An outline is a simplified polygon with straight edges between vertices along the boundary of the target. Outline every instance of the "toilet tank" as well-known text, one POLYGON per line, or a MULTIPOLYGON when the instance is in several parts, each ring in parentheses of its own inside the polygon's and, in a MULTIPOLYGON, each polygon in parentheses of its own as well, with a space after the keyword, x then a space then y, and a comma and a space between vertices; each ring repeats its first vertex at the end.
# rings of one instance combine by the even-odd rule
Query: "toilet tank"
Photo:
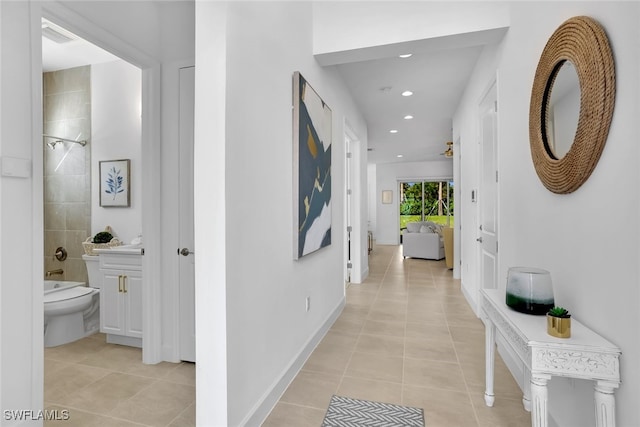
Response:
POLYGON ((101 276, 99 268, 99 256, 91 255, 85 255, 87 254, 81 256, 85 262, 86 267, 89 281, 88 286, 100 289, 102 283, 101 276))

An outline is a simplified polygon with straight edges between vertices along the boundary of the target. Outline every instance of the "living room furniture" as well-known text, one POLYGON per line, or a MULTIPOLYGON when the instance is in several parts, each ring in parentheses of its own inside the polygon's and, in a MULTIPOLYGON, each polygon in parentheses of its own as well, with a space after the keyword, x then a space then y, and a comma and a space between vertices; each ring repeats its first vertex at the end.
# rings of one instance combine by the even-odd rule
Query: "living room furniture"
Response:
POLYGON ((402 236, 403 258, 409 257, 436 260, 442 260, 445 256, 444 243, 440 231, 441 226, 429 221, 415 222, 407 223, 406 230, 405 229, 402 236))
POLYGON ((571 338, 556 338, 547 334, 546 317, 520 313, 508 307, 505 302, 505 292, 497 289, 482 289, 481 294, 481 306, 486 326, 486 381, 485 402, 487 406, 493 406, 495 400, 494 389, 495 334, 497 330, 517 355, 524 368, 525 378, 523 402, 525 409, 531 411, 532 426, 543 427, 548 426, 548 397, 547 382, 554 376, 595 380, 596 427, 615 427, 615 401, 614 392, 620 383, 619 363, 620 349, 573 318, 571 338))
POLYGON ((445 253, 445 261, 447 269, 453 269, 454 255, 454 238, 453 240, 454 235, 452 227, 446 227, 442 228, 444 245, 445 253))

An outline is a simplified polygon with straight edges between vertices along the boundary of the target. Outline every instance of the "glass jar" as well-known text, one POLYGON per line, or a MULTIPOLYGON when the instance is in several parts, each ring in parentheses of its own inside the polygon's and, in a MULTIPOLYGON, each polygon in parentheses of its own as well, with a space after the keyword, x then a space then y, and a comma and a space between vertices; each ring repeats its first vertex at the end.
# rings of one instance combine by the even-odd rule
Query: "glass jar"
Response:
POLYGON ((554 307, 554 299, 552 283, 550 273, 543 269, 528 267, 511 267, 508 271, 506 291, 506 304, 515 310, 524 313, 538 315, 542 315, 546 314, 548 310, 554 307))

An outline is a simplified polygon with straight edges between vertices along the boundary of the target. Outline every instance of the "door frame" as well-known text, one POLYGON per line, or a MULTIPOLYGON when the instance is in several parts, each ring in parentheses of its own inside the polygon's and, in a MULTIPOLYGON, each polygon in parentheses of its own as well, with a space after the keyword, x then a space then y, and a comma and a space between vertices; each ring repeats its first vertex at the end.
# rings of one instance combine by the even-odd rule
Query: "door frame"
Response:
POLYGON ((495 257, 494 274, 497 280, 500 267, 500 254, 498 248, 498 241, 500 233, 499 202, 499 176, 498 151, 499 147, 498 140, 498 124, 499 120, 498 99, 498 83, 497 76, 491 80, 482 93, 478 102, 478 137, 479 145, 477 154, 478 172, 478 199, 477 220, 478 228, 475 232, 480 240, 477 246, 477 255, 476 288, 474 297, 476 308, 479 301, 479 296, 480 290, 487 287, 484 281, 485 275, 483 259, 484 243, 482 239, 486 233, 480 228, 483 224, 484 196, 487 193, 483 187, 483 173, 485 169, 484 154, 484 139, 482 135, 483 130, 481 124, 483 105, 489 96, 493 95, 493 99, 495 111, 494 134, 495 145, 492 153, 493 157, 493 164, 495 172, 495 191, 493 200, 495 211, 495 242, 496 248, 494 253, 495 257))
MULTIPOLYGON (((42 2, 41 8, 35 7, 31 10, 34 21, 44 17, 58 24, 86 40, 112 53, 120 58, 141 69, 142 81, 141 147, 142 167, 142 186, 145 190, 141 196, 142 212, 160 212, 161 189, 159 183, 161 179, 161 158, 160 154, 161 128, 161 68, 159 62, 111 33, 97 26, 80 15, 57 2, 42 2)), ((143 295, 143 338, 142 363, 153 364, 161 361, 161 284, 160 268, 161 264, 161 227, 159 215, 151 215, 142 223, 142 230, 145 241, 145 255, 142 260, 142 266, 144 278, 142 289, 143 295)), ((43 351, 40 340, 32 337, 34 358, 39 358, 43 351)), ((32 42, 32 52, 42 52, 41 38, 35 36, 32 42)), ((42 72, 41 57, 39 61, 34 61, 34 72, 42 72)), ((41 150, 40 138, 34 138, 34 152, 41 150)), ((41 93, 34 95, 34 105, 42 105, 41 93)), ((43 198, 41 187, 38 194, 34 194, 34 199, 43 198)), ((33 263, 41 263, 43 258, 34 256, 33 263)), ((34 311, 43 309, 35 300, 34 311)), ((34 230, 39 226, 34 223, 34 230)))
POLYGON ((368 256, 367 233, 366 214, 363 218, 364 205, 363 196, 366 186, 366 171, 363 179, 362 150, 362 144, 353 129, 345 119, 344 126, 345 158, 345 183, 344 236, 344 260, 345 282, 347 278, 347 269, 349 237, 346 229, 347 225, 351 225, 352 229, 350 238, 352 266, 350 272, 350 283, 361 283, 368 275, 368 264, 366 256, 368 256), (347 194, 350 189, 352 194, 347 194), (347 158, 349 152, 351 157, 347 158))

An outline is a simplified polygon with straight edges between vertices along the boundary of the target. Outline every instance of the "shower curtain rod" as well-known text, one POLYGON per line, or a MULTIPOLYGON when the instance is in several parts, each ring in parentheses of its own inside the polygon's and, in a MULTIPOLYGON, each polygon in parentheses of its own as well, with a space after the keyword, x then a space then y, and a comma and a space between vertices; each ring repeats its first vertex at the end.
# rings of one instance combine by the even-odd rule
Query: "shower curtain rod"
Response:
POLYGON ((70 139, 54 136, 43 134, 43 137, 47 138, 51 138, 56 140, 59 141, 64 141, 73 143, 77 143, 81 145, 81 146, 85 146, 87 142, 86 140, 77 141, 70 139))

